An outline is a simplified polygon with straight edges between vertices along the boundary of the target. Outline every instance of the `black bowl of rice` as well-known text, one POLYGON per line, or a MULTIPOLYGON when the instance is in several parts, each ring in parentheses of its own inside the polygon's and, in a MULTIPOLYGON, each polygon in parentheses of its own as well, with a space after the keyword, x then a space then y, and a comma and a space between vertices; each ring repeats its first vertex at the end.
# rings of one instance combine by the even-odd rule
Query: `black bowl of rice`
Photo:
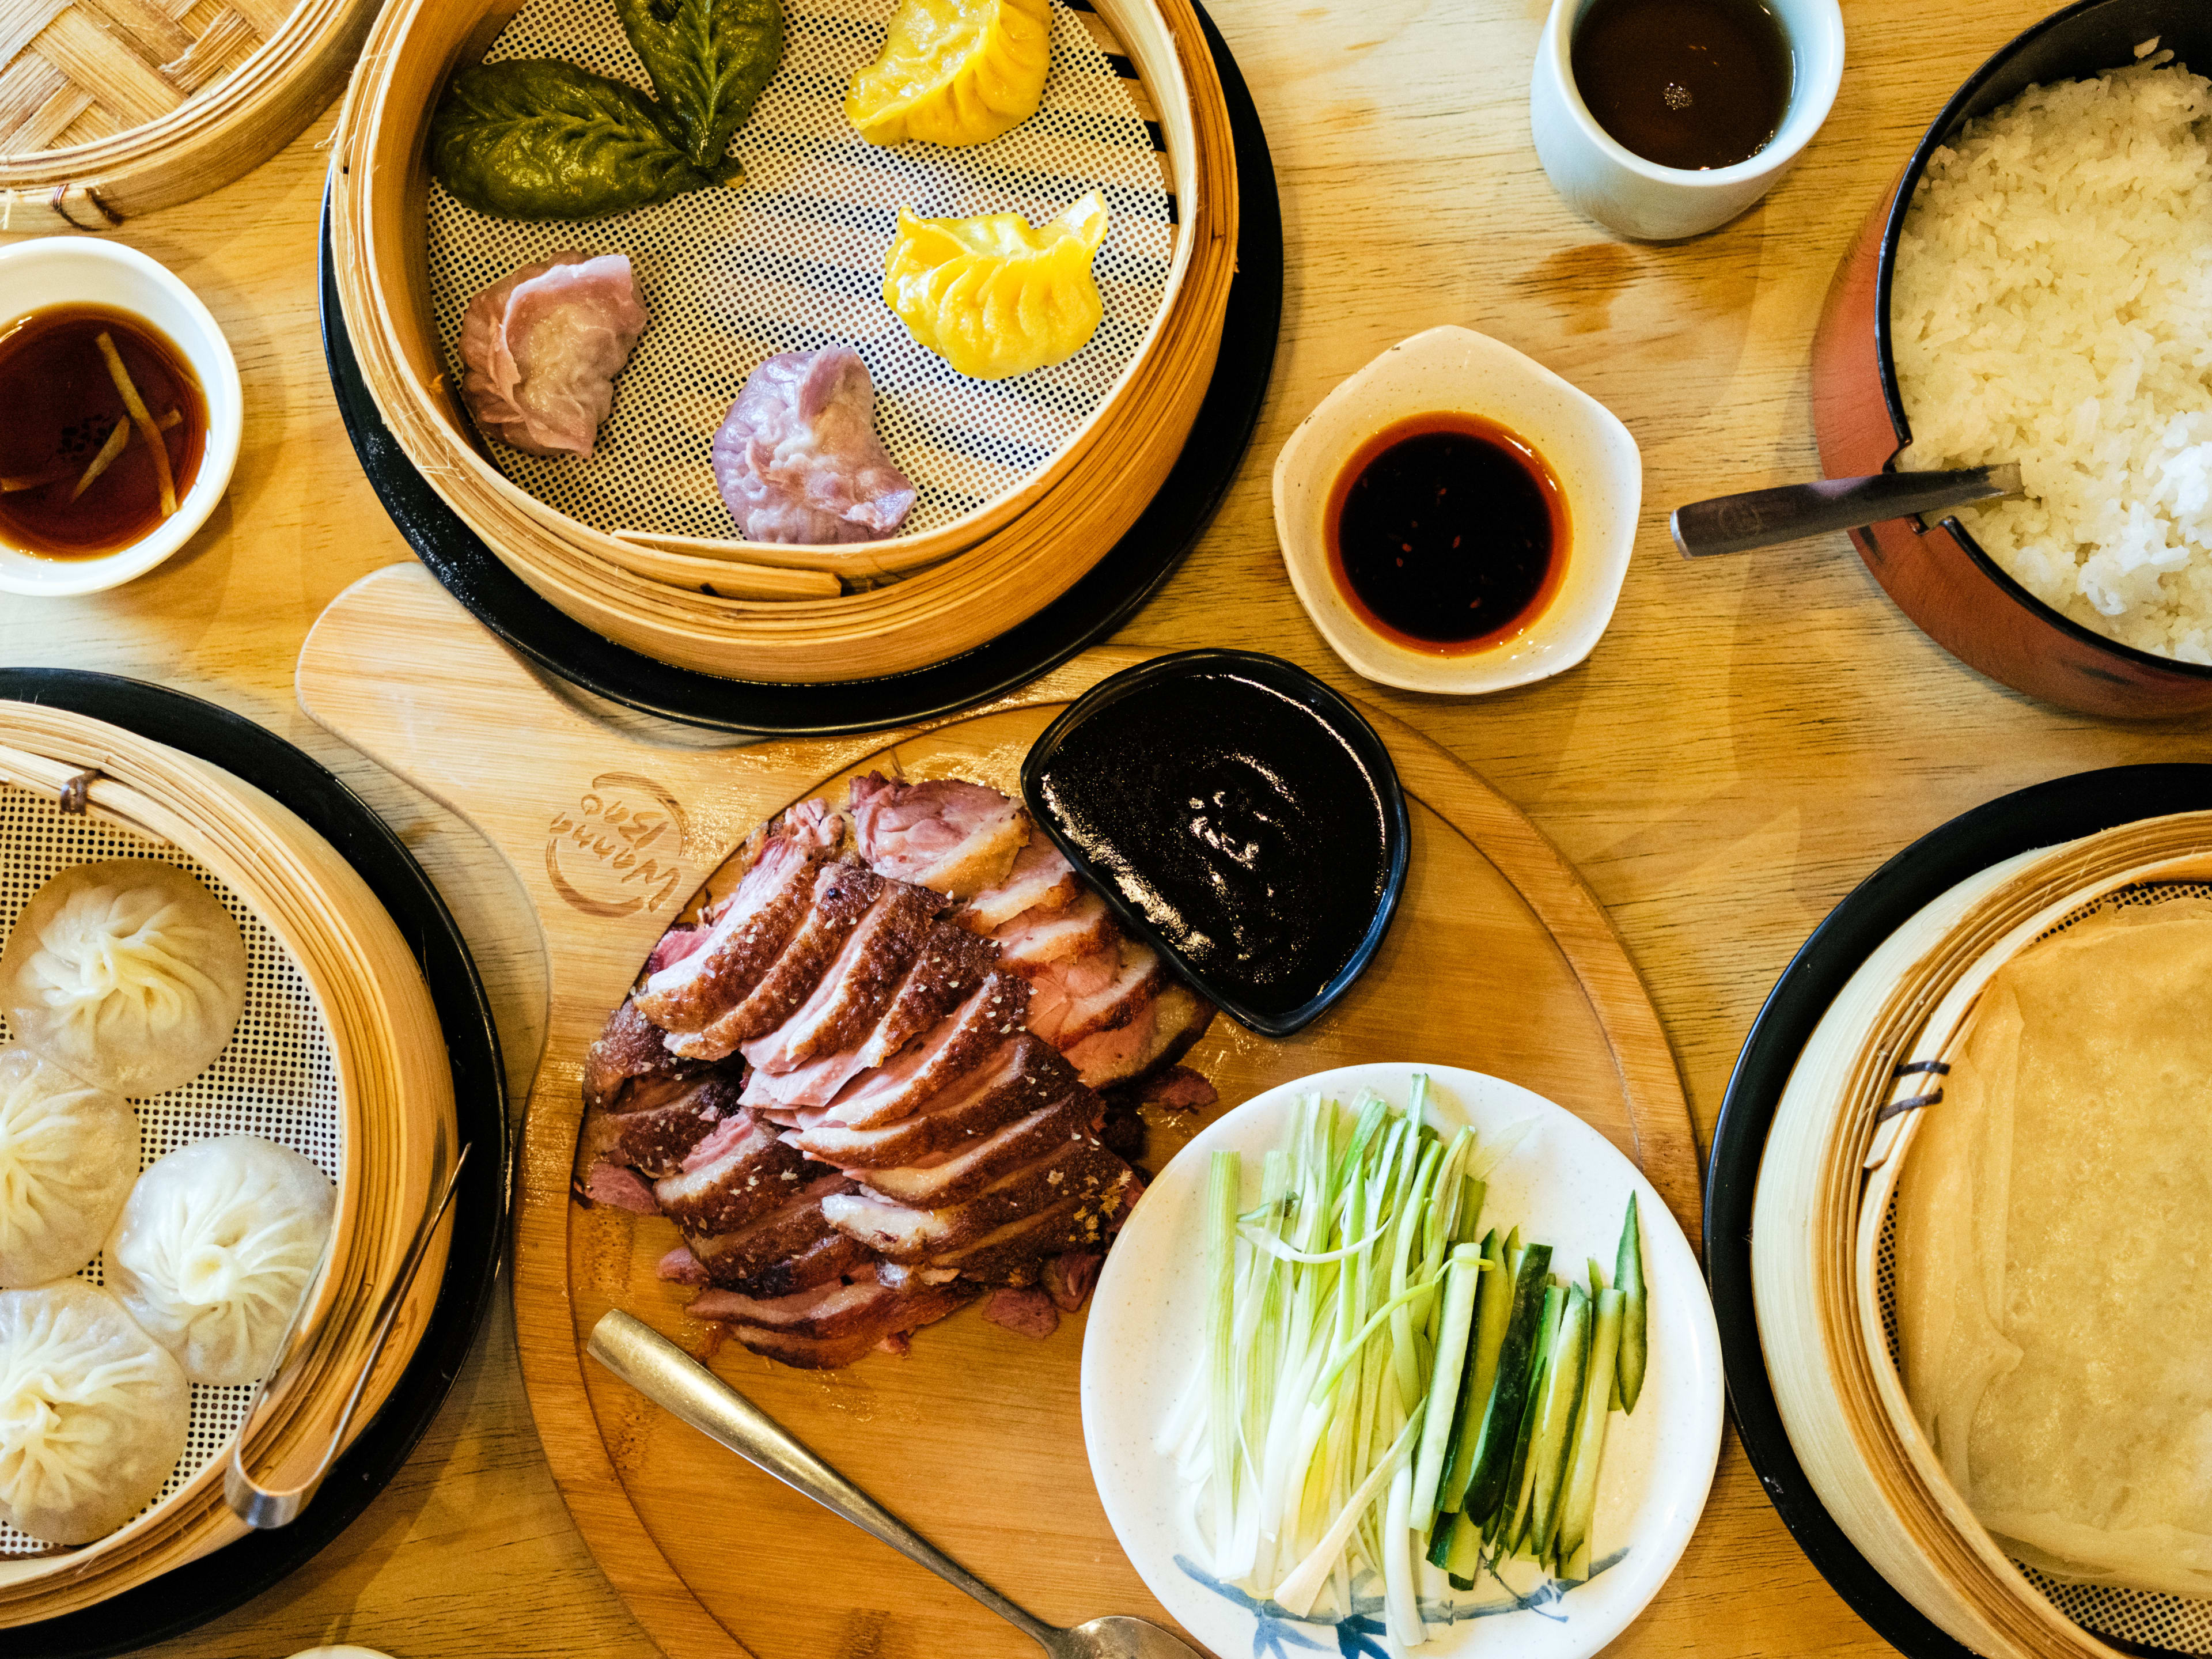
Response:
POLYGON ((2081 0, 2024 33, 1990 58, 1946 106, 1838 272, 1814 344, 1814 420, 1829 477, 2021 462, 2027 495, 1963 509, 1938 525, 1903 519, 1853 533, 1868 566, 1911 618, 1953 653, 2002 682, 2060 705, 2100 714, 2150 719, 2212 708, 2212 3, 2205 0, 2081 0))

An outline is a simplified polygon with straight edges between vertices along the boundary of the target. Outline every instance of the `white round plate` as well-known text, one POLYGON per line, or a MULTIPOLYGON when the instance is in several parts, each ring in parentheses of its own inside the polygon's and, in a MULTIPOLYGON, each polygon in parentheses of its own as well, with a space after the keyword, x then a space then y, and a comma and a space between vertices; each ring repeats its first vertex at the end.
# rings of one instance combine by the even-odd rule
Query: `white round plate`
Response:
POLYGON ((1119 1540, 1147 1585, 1183 1627, 1222 1659, 1266 1659, 1316 1650, 1349 1655, 1395 1653, 1383 1632, 1379 1583, 1358 1589, 1349 1616, 1331 1609, 1306 1620, 1211 1578, 1170 1462, 1154 1441, 1200 1354, 1206 1290, 1200 1218, 1210 1155, 1218 1149, 1244 1153, 1249 1196, 1255 1203, 1261 1154, 1284 1142, 1295 1101, 1316 1091, 1348 1107, 1368 1088, 1404 1108, 1416 1073, 1426 1073, 1435 1121, 1472 1124, 1486 1144, 1527 1120, 1534 1126, 1490 1176, 1484 1225, 1521 1226, 1524 1239, 1553 1244, 1556 1268, 1582 1280, 1593 1256, 1611 1273, 1628 1193, 1638 1194, 1650 1311, 1650 1372, 1635 1413, 1614 1415, 1607 1438, 1589 1581, 1563 1592, 1552 1584, 1516 1595, 1486 1576, 1464 1594, 1432 1572, 1422 1593, 1431 1637, 1421 1659, 1586 1659, 1614 1638, 1650 1601, 1680 1559, 1706 1500, 1717 1456, 1723 1406, 1723 1374, 1713 1312, 1699 1265, 1657 1192, 1606 1139, 1566 1110, 1519 1086, 1462 1068, 1381 1062, 1318 1073, 1258 1096, 1210 1125, 1175 1158, 1143 1196, 1109 1255, 1086 1325, 1079 1390, 1086 1448, 1101 1500, 1119 1540))

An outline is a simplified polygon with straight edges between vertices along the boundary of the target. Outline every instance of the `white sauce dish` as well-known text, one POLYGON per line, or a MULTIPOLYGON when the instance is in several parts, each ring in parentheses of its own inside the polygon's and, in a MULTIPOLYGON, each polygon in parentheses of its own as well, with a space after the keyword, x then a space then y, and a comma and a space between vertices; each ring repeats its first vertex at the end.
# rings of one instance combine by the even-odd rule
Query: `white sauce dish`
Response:
POLYGON ((1414 336, 1381 355, 1334 390, 1293 433, 1280 452, 1273 477, 1277 533, 1289 575, 1304 608, 1332 648, 1357 672, 1375 682, 1414 691, 1472 696, 1530 684, 1575 665, 1589 655, 1609 623, 1628 568, 1641 505, 1642 464, 1636 441, 1620 420, 1597 401, 1523 354, 1475 331, 1446 325, 1414 336), (1353 601, 1332 558, 1330 522, 1339 482, 1375 441, 1405 421, 1456 414, 1517 437, 1536 453, 1557 484, 1567 521, 1564 555, 1552 584, 1514 626, 1478 647, 1430 646, 1378 625, 1372 613, 1353 601))
POLYGON ((49 557, 27 552, 0 541, 0 593, 55 597, 87 594, 115 587, 154 568, 185 544, 206 521, 228 488, 240 449, 242 424, 241 387, 234 357, 222 331, 204 305, 173 272, 142 252, 112 241, 72 236, 37 239, 0 249, 0 335, 28 314, 65 304, 107 307, 141 319, 167 338, 186 359, 205 398, 207 422, 204 452, 191 485, 171 513, 137 541, 112 552, 81 557, 49 557))

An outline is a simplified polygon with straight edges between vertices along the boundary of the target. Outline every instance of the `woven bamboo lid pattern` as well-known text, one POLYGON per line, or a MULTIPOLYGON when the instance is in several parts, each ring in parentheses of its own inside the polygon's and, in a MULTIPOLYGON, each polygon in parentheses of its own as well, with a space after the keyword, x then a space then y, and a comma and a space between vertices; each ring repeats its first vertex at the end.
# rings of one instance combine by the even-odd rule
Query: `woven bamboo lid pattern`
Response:
POLYGON ((0 0, 0 197, 10 218, 52 216, 78 228, 107 230, 139 214, 192 198, 234 179, 286 144, 340 88, 377 7, 373 0, 0 0))

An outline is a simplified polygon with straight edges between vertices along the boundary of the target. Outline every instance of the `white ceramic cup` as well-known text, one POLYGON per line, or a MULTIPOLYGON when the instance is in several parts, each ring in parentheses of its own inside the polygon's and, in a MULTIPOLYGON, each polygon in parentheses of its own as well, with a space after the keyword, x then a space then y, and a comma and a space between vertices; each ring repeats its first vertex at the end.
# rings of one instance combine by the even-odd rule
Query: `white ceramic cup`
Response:
POLYGON ((1844 27, 1838 0, 1765 0, 1787 33, 1793 60, 1793 88, 1785 116, 1774 138, 1756 155, 1727 167, 1696 171, 1666 167, 1638 155, 1609 136, 1591 114, 1576 85, 1571 69, 1571 42, 1576 27, 1594 0, 1554 0, 1535 54, 1531 90, 1531 127, 1538 155, 1554 187, 1571 205, 1610 229, 1638 240, 1671 241, 1693 237, 1720 227, 1756 203, 1779 181, 1827 117, 1838 93, 1844 59, 1844 27))
POLYGON ((210 515, 230 482, 243 430, 241 387, 234 358, 218 324, 197 296, 167 267, 128 246, 89 236, 40 238, 0 248, 0 331, 25 313, 66 302, 106 306, 143 319, 172 341, 188 360, 207 403, 208 426, 203 455, 192 483, 173 514, 136 543, 109 554, 64 560, 40 557, 0 543, 0 593, 51 596, 86 594, 114 587, 153 568, 183 546, 210 515))

